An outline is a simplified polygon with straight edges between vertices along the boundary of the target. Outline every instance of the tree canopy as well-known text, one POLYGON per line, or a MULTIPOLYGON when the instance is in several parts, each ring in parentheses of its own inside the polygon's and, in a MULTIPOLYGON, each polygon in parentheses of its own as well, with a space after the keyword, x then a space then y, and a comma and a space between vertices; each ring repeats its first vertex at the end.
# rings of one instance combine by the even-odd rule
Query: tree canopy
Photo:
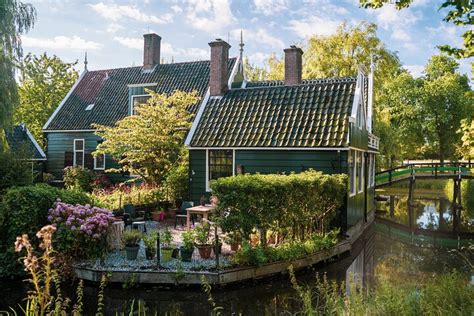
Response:
POLYGON ((25 33, 31 29, 36 19, 36 13, 34 8, 30 4, 26 4, 15 0, 0 0, 0 130, 9 125, 11 121, 11 117, 14 109, 18 102, 18 96, 16 84, 14 76, 15 74, 15 62, 21 57, 22 53, 20 35, 25 33))
POLYGON ((19 88, 20 104, 15 110, 14 115, 14 123, 25 123, 36 139, 41 145, 42 141, 42 127, 66 95, 78 77, 78 72, 73 68, 78 62, 68 63, 64 62, 56 56, 49 57, 46 53, 39 56, 28 54, 23 60, 20 68, 21 72, 19 88))
POLYGON ((184 146, 184 139, 192 123, 192 114, 187 110, 189 106, 198 102, 198 92, 188 93, 177 91, 170 95, 153 93, 153 91, 148 91, 151 95, 147 102, 135 107, 135 115, 128 116, 118 122, 112 127, 100 125, 93 126, 98 130, 97 134, 104 140, 98 146, 94 155, 103 154, 110 154, 119 162, 123 170, 143 177, 148 183, 161 184, 169 171, 181 164, 184 146))

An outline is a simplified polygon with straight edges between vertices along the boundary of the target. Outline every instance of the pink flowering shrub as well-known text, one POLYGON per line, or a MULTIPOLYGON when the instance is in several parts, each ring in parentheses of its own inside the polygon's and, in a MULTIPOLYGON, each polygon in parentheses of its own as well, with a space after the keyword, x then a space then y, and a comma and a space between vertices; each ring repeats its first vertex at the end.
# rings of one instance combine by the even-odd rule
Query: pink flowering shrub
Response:
POLYGON ((57 232, 55 235, 55 248, 60 252, 65 252, 70 254, 75 258, 88 258, 100 256, 106 249, 106 233, 109 226, 113 220, 113 215, 109 210, 88 205, 73 205, 62 202, 58 200, 55 204, 53 208, 49 210, 48 221, 57 226, 57 232))

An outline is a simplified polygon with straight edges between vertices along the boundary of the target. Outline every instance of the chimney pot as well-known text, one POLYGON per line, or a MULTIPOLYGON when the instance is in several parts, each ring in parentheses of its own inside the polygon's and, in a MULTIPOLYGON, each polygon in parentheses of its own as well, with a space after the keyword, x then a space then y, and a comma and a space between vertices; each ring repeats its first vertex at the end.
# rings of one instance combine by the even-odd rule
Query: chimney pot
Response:
POLYGON ((223 96, 228 89, 228 62, 229 50, 231 46, 226 42, 220 39, 216 39, 215 41, 208 43, 211 48, 210 73, 210 79, 209 83, 211 96, 223 96))
POLYGON ((160 63, 160 55, 161 41, 161 37, 153 32, 149 34, 144 34, 144 55, 143 68, 146 70, 150 70, 160 63))
POLYGON ((302 49, 292 44, 290 47, 284 50, 285 54, 285 85, 296 85, 301 84, 302 78, 302 57, 303 53, 302 49))

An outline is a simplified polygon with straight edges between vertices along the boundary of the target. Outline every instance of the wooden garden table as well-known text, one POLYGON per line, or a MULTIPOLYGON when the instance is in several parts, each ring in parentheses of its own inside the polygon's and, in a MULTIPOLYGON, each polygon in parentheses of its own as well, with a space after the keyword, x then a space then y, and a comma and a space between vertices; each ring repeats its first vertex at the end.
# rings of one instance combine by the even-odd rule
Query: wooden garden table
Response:
POLYGON ((193 214, 197 214, 202 215, 204 219, 208 220, 208 216, 215 208, 216 207, 210 204, 207 204, 203 206, 199 205, 200 206, 194 206, 186 209, 187 213, 187 230, 190 230, 191 215, 193 214))

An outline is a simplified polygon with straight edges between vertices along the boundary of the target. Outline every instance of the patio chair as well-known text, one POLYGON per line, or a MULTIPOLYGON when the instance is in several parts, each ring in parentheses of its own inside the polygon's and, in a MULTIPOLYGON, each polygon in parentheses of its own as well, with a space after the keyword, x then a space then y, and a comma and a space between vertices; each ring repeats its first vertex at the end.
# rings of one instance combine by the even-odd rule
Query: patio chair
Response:
MULTIPOLYGON (((133 223, 138 222, 143 222, 145 221, 144 216, 144 212, 142 211, 137 211, 135 210, 135 206, 132 204, 127 204, 125 205, 124 206, 124 217, 125 227, 130 225, 133 229, 133 223)), ((146 227, 144 229, 146 232, 146 227)))
MULTIPOLYGON (((190 201, 183 201, 180 208, 177 213, 175 217, 175 221, 174 228, 176 228, 178 220, 179 217, 181 224, 183 227, 187 219, 187 213, 186 209, 194 206, 194 202, 190 201)), ((191 219, 194 226, 194 215, 191 215, 191 219)))

